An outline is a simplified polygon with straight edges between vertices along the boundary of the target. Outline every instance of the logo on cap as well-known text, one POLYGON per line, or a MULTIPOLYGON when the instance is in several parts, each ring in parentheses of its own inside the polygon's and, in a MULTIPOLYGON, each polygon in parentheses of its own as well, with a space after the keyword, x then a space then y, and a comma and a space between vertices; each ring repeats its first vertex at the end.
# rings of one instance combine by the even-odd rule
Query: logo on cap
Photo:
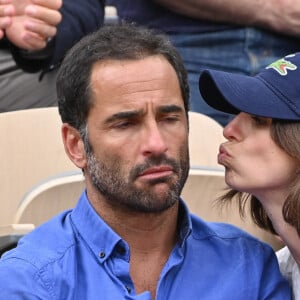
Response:
POLYGON ((280 59, 272 63, 268 66, 267 65, 266 69, 270 69, 271 68, 278 72, 280 75, 284 76, 288 74, 288 69, 291 70, 296 70, 297 68, 298 67, 289 61, 283 58, 280 59))

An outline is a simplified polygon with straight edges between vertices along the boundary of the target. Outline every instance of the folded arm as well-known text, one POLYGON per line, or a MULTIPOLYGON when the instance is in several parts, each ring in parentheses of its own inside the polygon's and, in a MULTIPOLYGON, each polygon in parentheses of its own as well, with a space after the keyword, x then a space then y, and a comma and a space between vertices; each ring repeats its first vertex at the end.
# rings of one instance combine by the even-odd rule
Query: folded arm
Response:
POLYGON ((300 32, 300 0, 251 0, 193 0, 178 1, 170 0, 153 0, 157 3, 177 13, 192 17, 219 22, 226 22, 249 26, 255 26, 286 34, 299 36, 300 32))

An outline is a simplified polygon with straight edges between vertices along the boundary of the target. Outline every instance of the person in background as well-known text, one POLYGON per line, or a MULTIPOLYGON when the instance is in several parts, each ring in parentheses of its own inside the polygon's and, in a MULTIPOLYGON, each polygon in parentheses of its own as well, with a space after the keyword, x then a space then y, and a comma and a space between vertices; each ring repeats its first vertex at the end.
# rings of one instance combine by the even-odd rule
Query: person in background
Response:
POLYGON ((216 110, 207 105, 203 99, 199 99, 198 84, 199 71, 205 68, 209 68, 251 75, 256 74, 259 70, 287 53, 300 51, 300 0, 292 1, 262 0, 187 0, 183 1, 165 0, 109 0, 108 2, 116 6, 120 20, 131 22, 167 33, 180 53, 183 59, 188 72, 191 91, 191 110, 208 115, 224 126, 228 123, 232 116, 216 110))
POLYGON ((254 77, 212 70, 204 70, 200 77, 199 86, 202 96, 207 103, 216 109, 237 115, 224 129, 223 133, 227 141, 221 145, 218 157, 218 162, 225 167, 225 181, 232 189, 221 198, 225 202, 237 197, 241 210, 245 210, 245 201, 251 201, 250 210, 255 223, 261 227, 279 236, 286 246, 277 253, 282 273, 289 279, 293 287, 294 299, 300 300, 300 176, 300 87, 299 83, 300 73, 300 52, 286 56, 272 63, 254 77))
POLYGON ((94 30, 103 24, 104 14, 104 0, 79 0, 75 2, 71 0, 31 0, 0 0, 0 112, 57 105, 57 101, 55 85, 58 67, 66 52, 70 48, 83 36, 94 30))
POLYGON ((84 38, 68 52, 60 68, 57 81, 60 114, 62 119, 62 136, 67 155, 76 166, 84 171, 86 186, 75 208, 62 213, 25 236, 14 250, 4 253, 0 261, 0 299, 90 299, 124 299, 163 300, 168 299, 245 300, 262 299, 283 300, 290 299, 290 289, 286 280, 281 276, 275 254, 271 247, 242 231, 228 224, 208 223, 189 213, 187 206, 180 196, 189 172, 188 125, 189 89, 186 70, 178 53, 166 36, 155 34, 148 29, 125 24, 106 26, 84 38))

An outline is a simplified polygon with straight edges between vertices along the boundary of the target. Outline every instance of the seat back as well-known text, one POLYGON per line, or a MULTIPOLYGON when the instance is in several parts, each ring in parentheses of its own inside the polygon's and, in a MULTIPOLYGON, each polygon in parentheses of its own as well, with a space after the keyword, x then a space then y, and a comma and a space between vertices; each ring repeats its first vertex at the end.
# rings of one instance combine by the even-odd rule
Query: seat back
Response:
POLYGON ((79 172, 72 172, 68 173, 60 174, 36 185, 22 200, 16 212, 13 223, 31 223, 37 226, 45 222, 62 211, 71 209, 75 206, 77 201, 85 186, 83 173, 79 172))
POLYGON ((205 115, 199 113, 193 112, 189 112, 189 140, 190 158, 190 162, 191 166, 200 166, 211 167, 219 169, 223 169, 217 162, 217 156, 219 147, 221 143, 225 141, 222 133, 223 131, 223 127, 213 119, 205 115))
POLYGON ((0 133, 2 140, 0 151, 0 157, 2 158, 0 172, 1 199, 0 226, 6 224, 11 224, 19 202, 27 191, 38 182, 43 180, 58 173, 70 171, 77 169, 70 161, 65 153, 60 131, 61 123, 57 107, 46 108, 32 109, 8 112, 0 114, 0 133))
MULTIPOLYGON (((0 225, 15 223, 32 223, 37 226, 61 211, 74 206, 84 186, 84 180, 80 171, 74 167, 65 153, 60 132, 61 123, 57 108, 41 108, 0 114, 0 131, 4 142, 0 148, 0 154, 3 159, 1 164, 0 173, 2 200, 2 208, 0 214, 0 225), (60 173, 67 173, 61 177, 56 175, 60 173), (36 186, 38 182, 42 183, 36 186)), ((182 194, 191 211, 208 221, 228 222, 238 226, 266 241, 276 247, 277 241, 274 237, 259 229, 254 224, 248 215, 245 220, 241 220, 237 206, 233 204, 222 210, 215 201, 225 187, 224 178, 224 170, 215 162, 219 145, 224 139, 222 135, 222 127, 208 117, 195 113, 190 113, 190 130, 191 170, 182 194), (203 168, 195 168, 196 164, 203 168)))

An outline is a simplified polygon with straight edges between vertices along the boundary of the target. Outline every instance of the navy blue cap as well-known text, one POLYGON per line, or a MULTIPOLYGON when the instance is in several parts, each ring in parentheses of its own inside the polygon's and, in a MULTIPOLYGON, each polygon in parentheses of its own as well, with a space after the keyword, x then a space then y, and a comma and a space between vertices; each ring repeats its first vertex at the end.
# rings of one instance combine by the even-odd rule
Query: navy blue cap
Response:
POLYGON ((199 81, 199 90, 204 100, 212 107, 221 111, 233 114, 244 112, 254 115, 279 119, 292 120, 300 120, 300 52, 289 55, 272 63, 255 76, 250 76, 214 70, 205 70, 201 73, 199 81))

